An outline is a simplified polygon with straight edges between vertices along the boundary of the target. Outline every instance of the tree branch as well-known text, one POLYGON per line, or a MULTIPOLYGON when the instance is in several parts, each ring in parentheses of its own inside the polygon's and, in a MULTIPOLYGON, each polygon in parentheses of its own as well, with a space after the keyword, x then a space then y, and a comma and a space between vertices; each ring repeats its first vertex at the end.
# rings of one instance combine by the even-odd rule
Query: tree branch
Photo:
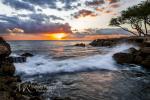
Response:
POLYGON ((120 28, 133 34, 134 35, 139 36, 137 34, 127 29, 122 27, 123 26, 118 25, 119 28, 120 26, 120 28))

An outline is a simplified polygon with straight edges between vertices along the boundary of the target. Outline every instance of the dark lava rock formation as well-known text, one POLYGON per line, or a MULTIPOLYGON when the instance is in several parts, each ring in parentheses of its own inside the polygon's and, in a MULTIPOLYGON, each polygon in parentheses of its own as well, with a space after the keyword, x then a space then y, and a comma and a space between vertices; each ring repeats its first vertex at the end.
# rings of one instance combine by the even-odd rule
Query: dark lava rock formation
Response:
POLYGON ((140 65, 147 69, 150 69, 150 42, 148 41, 142 41, 140 47, 139 51, 138 49, 137 51, 135 48, 131 48, 127 51, 129 51, 129 53, 124 53, 120 52, 113 55, 113 57, 117 63, 122 64, 126 64, 124 63, 129 64, 135 64, 140 65))
POLYGON ((10 58, 9 55, 11 54, 11 50, 10 46, 4 39, 0 37, 0 100, 41 100, 40 96, 34 95, 33 94, 38 94, 38 91, 37 93, 36 88, 32 87, 33 85, 28 84, 30 83, 26 83, 26 85, 24 87, 20 88, 19 84, 23 84, 21 83, 21 79, 20 76, 15 76, 15 67, 13 63, 9 58, 10 58), (30 87, 25 87, 28 85, 30 87), (24 91, 25 88, 25 90, 29 90, 28 91, 24 91), (23 91, 19 91, 22 90, 23 90, 23 91), (32 92, 32 95, 31 93, 32 92))

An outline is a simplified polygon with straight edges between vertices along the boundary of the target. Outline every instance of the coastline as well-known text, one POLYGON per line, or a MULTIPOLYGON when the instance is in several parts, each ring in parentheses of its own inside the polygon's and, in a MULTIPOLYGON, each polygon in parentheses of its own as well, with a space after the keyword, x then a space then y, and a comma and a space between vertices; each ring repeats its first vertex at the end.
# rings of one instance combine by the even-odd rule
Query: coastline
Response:
MULTIPOLYGON (((16 90, 18 88, 17 85, 18 84, 22 84, 21 82, 21 80, 19 76, 15 76, 14 65, 10 62, 6 62, 8 63, 9 69, 5 70, 5 72, 0 72, 5 74, 3 76, 0 76, 1 90, 2 95, 0 95, 0 96, 5 99, 2 100, 12 100, 10 99, 19 100, 21 99, 26 100, 43 100, 42 93, 35 92, 35 88, 30 94, 27 90, 26 92, 22 91, 13 91, 16 90), (5 73, 10 73, 12 74, 8 75, 5 73), (8 87, 8 88, 5 87, 9 86, 8 87), (40 95, 42 96, 39 96, 40 95)), ((58 80, 61 82, 61 81, 70 86, 71 85, 76 83, 72 82, 74 83, 65 83, 68 81, 68 82, 73 80, 71 79, 69 80, 64 80, 65 77, 74 77, 76 79, 75 77, 77 76, 79 77, 81 75, 90 75, 90 74, 95 76, 96 77, 101 77, 101 75, 108 76, 106 77, 106 80, 111 78, 111 76, 109 76, 106 75, 112 74, 116 76, 116 78, 120 78, 115 75, 119 75, 118 74, 126 80, 127 79, 128 79, 135 77, 135 79, 139 77, 141 78, 141 81, 144 81, 146 77, 147 79, 145 80, 149 80, 149 77, 145 74, 144 73, 128 71, 127 72, 121 71, 122 72, 114 71, 101 71, 99 72, 93 72, 91 73, 83 72, 72 75, 65 75, 65 74, 61 76, 56 76, 53 78, 51 79, 50 77, 50 80, 55 80, 60 78, 62 80, 58 80), (93 73, 95 74, 92 74, 93 73)), ((66 96, 58 96, 54 97, 53 96, 52 100, 75 100, 77 99, 72 99, 72 97, 66 96)), ((24 85, 34 86, 35 85, 29 82, 23 84, 24 85)), ((148 94, 149 88, 147 90, 147 85, 144 86, 146 87, 142 87, 146 89, 144 93, 148 94)), ((124 88, 126 87, 121 85, 121 87, 118 87, 119 90, 124 88)), ((145 42, 141 42, 143 43, 140 43, 140 46, 143 47, 145 42)), ((121 84, 122 81, 117 80, 118 84, 121 84)), ((129 83, 124 83, 127 84, 132 85, 133 85, 131 80, 131 84, 130 84, 130 81, 128 80, 129 82, 129 83)), ((1 65, 5 66, 2 68, 6 67, 5 62, 1 65)), ((112 98, 112 100, 116 100, 114 99, 117 98, 117 95, 116 97, 112 98)), ((103 78, 99 78, 97 79, 102 80, 103 78)), ((135 83, 137 82, 133 80, 134 84, 135 83)), ((102 82, 101 84, 105 84, 105 80, 104 83, 102 82)), ((31 87, 31 91, 33 88, 34 87, 31 87)), ((44 79, 42 80, 41 78, 41 81, 44 81, 44 79)), ((136 96, 140 96, 139 94, 136 96)), ((136 99, 134 100, 138 100, 140 99, 136 99)), ((108 41, 108 40, 109 39, 105 40, 108 41)), ((8 57, 8 56, 9 55, 5 56, 8 57)), ((111 95, 112 94, 108 95, 111 96, 111 95)), ((143 98, 145 97, 143 96, 142 96, 143 98)), ((92 100, 97 100, 95 99, 94 99, 92 100)), ((105 41, 104 39, 103 41, 105 41)), ((109 46, 111 46, 110 44, 109 46)), ((52 84, 51 82, 50 84, 52 84)), ((144 83, 146 84, 148 83, 144 83)), ((116 86, 118 86, 117 84, 116 86)), ((117 89, 116 91, 118 91, 117 89)), ((134 92, 136 92, 135 90, 134 92)), ((66 93, 68 93, 67 91, 66 93)), ((103 93, 102 95, 104 95, 103 93)), ((142 95, 144 95, 143 93, 142 95)), ((148 96, 147 98, 149 98, 148 96)), ((85 100, 84 98, 83 100, 85 100)), ((117 41, 118 43, 118 40, 117 41)), ((149 73, 148 75, 149 76, 149 73)), ((46 87, 45 88, 46 90, 46 87)), ((140 93, 140 90, 139 91, 140 93)))
POLYGON ((9 61, 9 56, 11 53, 11 49, 9 44, 2 38, 0 38, 0 98, 3 100, 41 100, 41 98, 38 94, 38 93, 35 88, 31 86, 27 88, 26 87, 25 89, 26 85, 30 85, 32 83, 22 83, 21 77, 17 75, 15 75, 16 68, 15 67, 12 61, 10 59, 9 61), (23 86, 23 88, 19 87, 22 86, 23 86))

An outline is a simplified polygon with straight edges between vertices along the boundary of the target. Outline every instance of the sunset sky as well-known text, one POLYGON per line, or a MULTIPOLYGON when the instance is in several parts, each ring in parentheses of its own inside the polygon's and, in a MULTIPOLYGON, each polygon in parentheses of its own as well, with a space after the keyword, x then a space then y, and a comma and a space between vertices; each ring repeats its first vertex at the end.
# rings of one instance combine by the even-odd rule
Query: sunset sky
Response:
POLYGON ((118 28, 114 27, 110 27, 109 24, 110 19, 113 17, 119 16, 121 11, 129 7, 139 3, 146 0, 0 0, 0 35, 9 40, 90 40, 98 38, 110 37, 114 37, 128 34, 128 33, 118 28))

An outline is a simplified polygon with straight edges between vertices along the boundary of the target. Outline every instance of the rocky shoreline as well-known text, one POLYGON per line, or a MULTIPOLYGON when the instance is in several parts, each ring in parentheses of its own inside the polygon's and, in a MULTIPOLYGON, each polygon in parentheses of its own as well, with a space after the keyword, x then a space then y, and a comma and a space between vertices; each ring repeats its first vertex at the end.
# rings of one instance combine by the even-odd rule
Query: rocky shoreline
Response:
POLYGON ((150 37, 126 37, 128 38, 124 38, 110 39, 99 39, 95 40, 90 43, 91 46, 113 46, 123 43, 134 44, 139 46, 140 48, 141 49, 137 50, 134 48, 130 48, 128 51, 127 49, 128 53, 120 52, 117 53, 113 55, 114 60, 119 64, 134 64, 142 66, 147 69, 150 69, 150 37))
POLYGON ((127 53, 120 52, 113 55, 113 57, 118 64, 134 64, 139 65, 146 69, 146 70, 150 70, 150 42, 148 41, 143 41, 140 45, 140 46, 139 50, 134 49, 136 48, 131 48, 127 51, 129 52, 127 53))
POLYGON ((113 46, 124 43, 128 43, 131 44, 129 43, 133 44, 140 45, 138 46, 146 45, 146 42, 144 41, 148 41, 150 38, 150 37, 138 37, 132 36, 134 37, 127 37, 119 38, 105 39, 97 39, 92 41, 89 45, 96 47, 103 46, 113 46))
POLYGON ((114 54, 113 57, 118 64, 134 64, 139 65, 149 70, 150 68, 150 47, 142 47, 144 48, 139 48, 141 49, 137 50, 134 48, 130 48, 129 51, 131 52, 127 53, 124 53, 122 52, 114 54))
MULTIPOLYGON (((13 63, 21 63, 26 62, 26 58, 34 56, 33 54, 29 53, 24 53, 19 56, 21 57, 12 57, 10 56, 11 52, 11 48, 9 44, 1 37, 0 38, 0 99, 3 100, 45 100, 45 97, 43 95, 47 90, 48 89, 45 85, 34 82, 22 82, 21 77, 17 75, 15 75, 15 71, 16 71, 15 67, 13 63)), ((72 100, 68 97, 56 97, 58 96, 51 98, 51 100, 72 100)))
POLYGON ((20 76, 15 75, 15 67, 12 61, 12 60, 8 59, 11 57, 9 57, 11 53, 11 49, 9 44, 2 38, 0 36, 0 99, 3 100, 42 100, 39 94, 37 93, 36 88, 32 87, 32 84, 30 83, 22 83, 21 80, 20 76), (28 86, 28 87, 25 86, 29 85, 28 86))
MULTIPOLYGON (((14 63, 13 65, 14 60, 10 60, 11 49, 9 44, 2 38, 0 38, 0 99, 5 100, 44 100, 42 95, 47 89, 48 88, 40 84, 36 83, 27 82, 23 83, 20 77, 20 76, 15 75, 15 68, 14 63), (40 87, 40 89, 35 87, 38 86, 40 87), (43 91, 41 93, 41 87, 43 91)), ((120 39, 111 39, 95 40, 91 43, 90 44, 90 45, 95 46, 112 46, 116 45, 120 43, 134 43, 138 45, 139 45, 140 49, 138 50, 137 50, 134 48, 130 48, 126 53, 122 52, 116 53, 113 57, 118 64, 133 64, 140 65, 149 70, 150 68, 150 45, 147 38, 122 38, 120 39)), ((53 100, 72 100, 68 97, 54 97, 50 99, 53 100)), ((30 57, 35 56, 29 53, 25 53, 19 56, 24 57, 30 57)), ((85 47, 86 45, 82 43, 81 44, 74 45, 76 46, 85 47)))

